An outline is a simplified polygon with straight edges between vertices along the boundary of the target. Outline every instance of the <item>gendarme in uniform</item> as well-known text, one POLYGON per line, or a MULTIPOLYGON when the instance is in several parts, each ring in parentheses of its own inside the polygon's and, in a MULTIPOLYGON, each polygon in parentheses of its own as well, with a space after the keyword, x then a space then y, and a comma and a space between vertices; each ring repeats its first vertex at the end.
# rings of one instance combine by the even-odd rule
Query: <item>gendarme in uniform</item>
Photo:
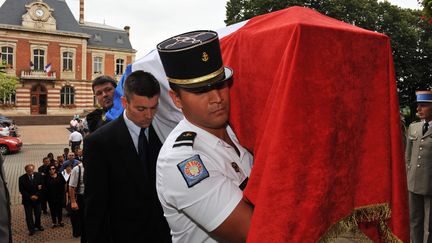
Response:
MULTIPOLYGON (((422 121, 410 124, 407 133, 406 151, 405 155, 407 170, 407 174, 409 197, 410 223, 411 239, 413 243, 423 242, 424 236, 424 224, 426 223, 432 229, 432 214, 429 214, 429 222, 425 222, 426 216, 425 207, 427 203, 431 207, 432 191, 432 105, 432 91, 416 91, 417 101, 417 110, 419 117, 423 119, 422 121)), ((428 242, 432 242, 432 236, 429 236, 428 242)))
MULTIPOLYGON (((224 222, 233 211, 243 197, 243 190, 250 174, 253 161, 252 155, 240 145, 231 127, 227 126, 227 132, 236 148, 184 118, 174 129, 167 138, 160 151, 157 163, 157 187, 158 195, 171 230, 173 242, 217 242, 209 234, 224 222)), ((173 37, 159 44, 158 49, 168 80, 185 89, 205 89, 226 81, 233 73, 228 67, 223 68, 217 34, 210 31, 195 31, 173 37)))

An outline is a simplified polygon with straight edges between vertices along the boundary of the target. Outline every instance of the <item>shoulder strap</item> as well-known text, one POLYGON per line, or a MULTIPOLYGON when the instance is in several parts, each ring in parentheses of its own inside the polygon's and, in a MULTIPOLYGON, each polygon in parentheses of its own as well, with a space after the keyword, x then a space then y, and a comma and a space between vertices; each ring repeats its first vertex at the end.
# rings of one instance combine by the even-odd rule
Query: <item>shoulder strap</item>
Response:
POLYGON ((78 180, 76 190, 75 188, 77 195, 80 191, 81 177, 81 167, 78 163, 78 180))

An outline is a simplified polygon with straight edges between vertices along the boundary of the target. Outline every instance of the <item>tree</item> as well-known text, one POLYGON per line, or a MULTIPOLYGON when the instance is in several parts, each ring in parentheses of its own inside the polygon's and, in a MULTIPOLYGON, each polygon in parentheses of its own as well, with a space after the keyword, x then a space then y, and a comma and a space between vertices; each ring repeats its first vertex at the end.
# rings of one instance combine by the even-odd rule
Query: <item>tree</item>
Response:
POLYGON ((1 63, 0 64, 0 100, 6 100, 9 96, 15 92, 15 90, 17 83, 17 78, 13 76, 6 74, 5 69, 5 63, 3 62, 1 63))
MULTIPOLYGON (((391 4, 387 1, 381 2, 374 0, 265 0, 230 0, 226 5, 227 15, 226 24, 231 24, 251 18, 255 16, 279 10, 293 6, 302 6, 311 8, 333 18, 367 29, 383 33, 390 37, 395 68, 400 103, 401 107, 410 107, 411 112, 407 122, 411 122, 415 117, 415 108, 414 103, 416 90, 431 88, 432 78, 431 74, 432 66, 432 41, 431 20, 426 17, 422 17, 422 12, 419 10, 403 9, 391 4)), ((430 3, 432 7, 432 0, 418 0, 430 3)))

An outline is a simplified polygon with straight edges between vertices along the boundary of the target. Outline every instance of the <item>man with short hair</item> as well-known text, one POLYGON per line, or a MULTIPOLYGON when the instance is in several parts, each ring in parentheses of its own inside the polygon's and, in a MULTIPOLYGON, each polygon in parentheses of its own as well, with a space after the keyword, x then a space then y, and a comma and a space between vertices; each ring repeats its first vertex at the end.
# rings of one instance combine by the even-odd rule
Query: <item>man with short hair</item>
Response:
MULTIPOLYGON (((409 198, 410 222, 410 232, 412 243, 422 243, 425 236, 424 225, 427 224, 430 232, 432 228, 432 210, 426 216, 425 206, 431 207, 432 193, 432 127, 432 91, 416 91, 417 103, 417 115, 422 121, 410 124, 407 133, 406 151, 405 155, 407 171, 409 198), (424 222, 427 217, 429 222, 424 222)), ((432 243, 432 237, 429 233, 427 243, 432 243)))
POLYGON ((171 242, 171 237, 169 228, 164 216, 156 192, 155 181, 156 159, 162 143, 151 125, 159 103, 160 87, 154 76, 149 73, 141 71, 135 71, 128 76, 124 84, 124 94, 122 98, 122 104, 125 109, 122 115, 87 136, 84 142, 84 165, 86 173, 84 174, 86 186, 85 195, 87 235, 90 242, 171 242))
POLYGON ((100 109, 96 109, 90 113, 86 116, 86 120, 88 128, 89 133, 93 132, 100 127, 108 123, 105 116, 106 112, 112 108, 113 106, 114 97, 115 89, 117 85, 116 81, 112 78, 108 76, 100 76, 93 80, 92 85, 92 89, 97 101, 101 108, 100 109))
POLYGON ((78 165, 73 168, 69 180, 69 192, 71 203, 71 207, 72 211, 71 216, 71 220, 73 237, 80 237, 80 243, 87 243, 86 231, 84 218, 85 212, 85 206, 84 195, 85 191, 84 174, 84 168, 81 162, 79 162, 78 165))
POLYGON ((78 166, 79 161, 75 159, 75 154, 73 152, 69 152, 68 156, 68 160, 65 161, 60 168, 59 172, 61 172, 67 167, 65 166, 71 165, 72 170, 77 164, 78 166))
POLYGON ((81 143, 83 139, 83 138, 82 134, 75 129, 74 129, 72 133, 70 134, 69 139, 69 144, 71 148, 71 151, 76 151, 74 150, 78 147, 79 148, 81 143))
MULTIPOLYGON (((43 164, 38 168, 38 172, 42 175, 44 184, 45 184, 48 176, 49 176, 49 172, 50 158, 48 157, 44 157, 43 160, 43 164)), ((43 215, 44 214, 48 214, 47 196, 47 192, 45 187, 44 187, 41 192, 41 195, 39 199, 41 203, 41 207, 43 215)))
POLYGON ((38 173, 34 173, 34 164, 26 164, 25 169, 26 173, 19 177, 19 190, 22 195, 22 204, 24 205, 26 221, 30 236, 34 234, 36 230, 44 231, 44 229, 41 225, 41 202, 40 204, 41 192, 44 184, 42 175, 38 173))
POLYGON ((161 60, 171 88, 169 92, 173 102, 183 113, 185 118, 177 125, 167 138, 160 151, 157 163, 157 187, 158 195, 171 230, 173 242, 245 242, 248 231, 253 209, 249 202, 243 198, 243 192, 250 174, 253 161, 252 155, 240 145, 232 129, 228 124, 230 105, 229 86, 231 81, 232 69, 223 66, 217 33, 212 31, 194 31, 170 38, 157 46, 161 60))

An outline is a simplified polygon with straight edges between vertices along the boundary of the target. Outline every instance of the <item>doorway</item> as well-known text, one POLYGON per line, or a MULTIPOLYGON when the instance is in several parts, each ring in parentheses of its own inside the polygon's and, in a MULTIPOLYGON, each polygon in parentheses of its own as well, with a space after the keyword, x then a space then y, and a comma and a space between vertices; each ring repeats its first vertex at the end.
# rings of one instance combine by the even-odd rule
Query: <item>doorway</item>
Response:
POLYGON ((31 115, 47 114, 47 90, 45 86, 41 84, 37 84, 32 87, 31 92, 31 115))

